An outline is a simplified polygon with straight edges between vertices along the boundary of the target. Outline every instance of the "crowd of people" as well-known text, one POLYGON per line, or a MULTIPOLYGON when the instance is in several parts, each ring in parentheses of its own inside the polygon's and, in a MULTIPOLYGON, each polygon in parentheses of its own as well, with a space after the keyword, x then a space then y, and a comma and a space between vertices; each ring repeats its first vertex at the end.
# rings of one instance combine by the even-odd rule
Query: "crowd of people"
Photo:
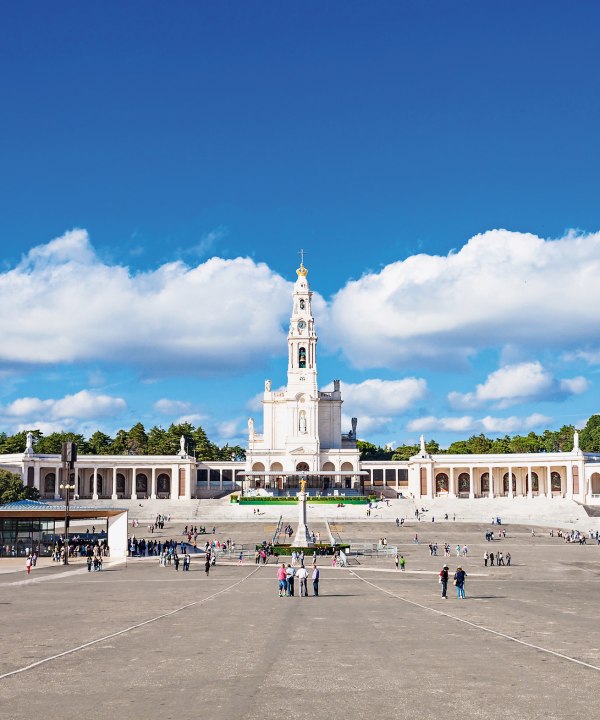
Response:
MULTIPOLYGON (((299 596, 308 597, 308 581, 309 573, 303 562, 298 568, 292 567, 291 563, 287 564, 283 563, 277 566, 277 577, 279 597, 293 597, 295 594, 295 579, 298 578, 299 584, 299 596)), ((314 556, 311 576, 313 588, 313 596, 318 597, 319 593, 320 571, 316 563, 316 556, 314 556)))

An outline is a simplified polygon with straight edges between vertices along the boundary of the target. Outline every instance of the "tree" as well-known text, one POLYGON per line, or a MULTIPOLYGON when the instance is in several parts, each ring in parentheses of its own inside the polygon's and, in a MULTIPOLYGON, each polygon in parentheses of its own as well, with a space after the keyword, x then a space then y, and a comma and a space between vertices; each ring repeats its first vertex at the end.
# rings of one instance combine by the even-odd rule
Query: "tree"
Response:
POLYGON ((129 444, 128 433, 124 429, 120 429, 116 434, 115 438, 111 445, 110 454, 121 455, 125 455, 129 453, 129 444))
POLYGON ((39 499, 39 493, 37 489, 29 486, 24 486, 20 476, 6 470, 0 469, 0 504, 4 504, 26 499, 35 500, 39 499))
POLYGON ((492 441, 483 434, 479 434, 481 435, 471 436, 468 440, 469 445, 472 454, 487 454, 491 452, 492 445, 492 441))
POLYGON ((357 447, 360 451, 361 455, 361 460, 391 460, 393 455, 394 451, 390 449, 380 447, 366 441, 358 440, 357 443, 357 447))
POLYGON ((87 444, 91 453, 98 455, 104 455, 111 454, 111 447, 113 443, 113 439, 108 435, 98 430, 96 430, 89 439, 87 444))
POLYGON ((154 426, 148 431, 148 453, 151 455, 165 455, 169 454, 169 440, 166 432, 162 427, 154 426))
POLYGON ((580 438, 580 447, 585 452, 600 452, 600 415, 596 414, 591 416, 587 422, 585 428, 581 431, 580 438))
POLYGON ((449 454, 471 454, 472 452, 471 447, 467 441, 463 440, 452 442, 448 448, 446 452, 449 454))
POLYGON ((36 453, 49 454, 60 454, 62 449, 63 442, 76 442, 79 454, 83 454, 87 452, 87 444, 83 435, 69 432, 54 432, 47 436, 40 438, 35 447, 36 453))
POLYGON ((411 457, 418 454, 420 449, 419 445, 398 445, 394 450, 391 459, 395 461, 406 461, 411 457))
POLYGON ((510 448, 510 437, 507 435, 502 438, 497 438, 491 441, 490 448, 488 452, 496 454, 504 454, 512 452, 510 448))
POLYGON ((127 433, 128 438, 128 450, 131 454, 140 455, 146 455, 148 452, 148 438, 144 426, 141 422, 137 422, 127 433))
POLYGON ((10 436, 5 435, 0 445, 0 454, 11 454, 24 452, 26 447, 26 431, 22 431, 10 436))

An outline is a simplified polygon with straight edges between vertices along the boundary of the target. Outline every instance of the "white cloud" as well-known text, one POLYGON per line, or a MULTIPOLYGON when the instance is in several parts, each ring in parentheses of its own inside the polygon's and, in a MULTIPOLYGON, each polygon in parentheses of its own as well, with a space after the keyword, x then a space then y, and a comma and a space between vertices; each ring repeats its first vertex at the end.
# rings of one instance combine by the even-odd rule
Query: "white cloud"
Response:
POLYGON ((519 431, 546 428, 551 421, 550 417, 537 413, 524 417, 514 416, 503 418, 488 416, 481 419, 481 425, 484 431, 495 433, 513 433, 519 431))
POLYGON ((574 395, 581 394, 587 391, 590 385, 589 381, 585 377, 579 376, 568 379, 564 379, 560 381, 560 388, 566 393, 574 395))
POLYGON ((241 419, 237 418, 229 421, 222 421, 217 424, 217 431, 220 439, 230 440, 239 436, 241 419))
MULTIPOLYGON (((73 230, 62 237, 32 249, 15 268, 0 274, 0 303, 3 309, 3 341, 0 347, 0 362, 7 366, 89 361, 120 361, 159 371, 166 369, 201 373, 244 368, 273 354, 285 352, 285 337, 281 326, 290 313, 292 284, 262 264, 247 258, 225 259, 213 258, 192 267, 180 261, 165 264, 152 271, 133 273, 125 266, 105 264, 96 254, 84 230, 73 230)), ((324 303, 315 294, 316 308, 324 303)))
POLYGON ((579 394, 588 389, 588 381, 582 377, 558 380, 546 369, 538 361, 519 363, 503 367, 489 374, 485 382, 477 386, 474 392, 466 393, 452 392, 448 394, 448 400, 451 406, 457 408, 475 408, 487 403, 492 403, 499 408, 505 408, 529 400, 558 400, 574 394, 579 394))
POLYGON ((470 416, 438 418, 434 416, 426 416, 412 420, 406 426, 409 432, 429 432, 433 431, 462 432, 514 433, 520 431, 529 431, 535 429, 546 429, 553 418, 537 413, 524 417, 511 416, 505 418, 489 416, 477 419, 470 416))
POLYGON ((112 418, 121 415, 126 409, 126 403, 123 398, 94 393, 87 390, 55 399, 42 399, 35 397, 26 397, 18 398, 10 403, 0 407, 0 422, 4 428, 14 432, 33 429, 39 429, 46 434, 59 431, 93 432, 97 427, 97 420, 104 418, 112 418))
MULTIPOLYGON (((403 413, 424 397, 427 391, 427 383, 423 378, 409 377, 398 380, 383 380, 375 378, 358 383, 341 382, 340 387, 346 413, 357 415, 397 415, 403 413)), ((334 385, 330 384, 323 390, 331 391, 334 385)))
POLYGON ((163 415, 175 415, 187 412, 191 409, 191 403, 183 401, 162 398, 155 402, 153 406, 155 411, 163 415))
POLYGON ((187 423, 194 425, 201 425, 209 420, 209 416, 199 413, 192 413, 180 416, 172 422, 177 425, 187 423))
MULTIPOLYGON (((362 433, 383 429, 391 423, 394 417, 403 413, 426 395, 427 391, 427 384, 425 379, 410 377, 398 380, 368 379, 359 383, 340 382, 340 387, 343 401, 344 413, 342 417, 342 429, 345 433, 351 429, 351 417, 358 417, 358 436, 363 437, 362 433)), ((330 384, 323 389, 330 392, 334 385, 330 384)))
POLYGON ((511 345, 515 348, 553 349, 577 346, 600 346, 600 329, 596 309, 600 304, 600 233, 581 235, 570 233, 558 240, 544 240, 532 234, 494 230, 472 237, 458 252, 443 256, 419 255, 388 265, 380 271, 350 282, 333 297, 327 335, 356 367, 398 367, 423 363, 447 367, 465 363, 470 356, 483 349, 511 345))

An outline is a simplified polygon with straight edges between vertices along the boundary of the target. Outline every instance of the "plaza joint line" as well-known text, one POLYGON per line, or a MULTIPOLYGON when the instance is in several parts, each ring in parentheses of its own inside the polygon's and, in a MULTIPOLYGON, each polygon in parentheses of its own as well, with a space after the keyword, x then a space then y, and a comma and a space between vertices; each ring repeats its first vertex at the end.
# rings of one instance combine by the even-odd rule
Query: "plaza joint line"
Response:
POLYGON ((125 634, 136 629, 146 626, 160 620, 171 616, 177 613, 194 606, 200 605, 225 593, 240 585, 257 572, 261 568, 257 567, 242 579, 225 588, 202 599, 186 604, 168 612, 154 617, 142 622, 93 640, 46 658, 37 661, 21 668, 0 675, 0 680, 2 680, 32 669, 44 664, 77 652, 102 642, 125 634))
POLYGON ((479 630, 505 639, 541 652, 552 655, 556 657, 596 671, 600 671, 600 667, 591 664, 566 655, 556 651, 533 644, 462 618, 454 616, 445 612, 408 599, 375 584, 358 575, 355 571, 349 570, 350 574, 363 582, 380 591, 403 602, 433 613, 456 621, 479 630))

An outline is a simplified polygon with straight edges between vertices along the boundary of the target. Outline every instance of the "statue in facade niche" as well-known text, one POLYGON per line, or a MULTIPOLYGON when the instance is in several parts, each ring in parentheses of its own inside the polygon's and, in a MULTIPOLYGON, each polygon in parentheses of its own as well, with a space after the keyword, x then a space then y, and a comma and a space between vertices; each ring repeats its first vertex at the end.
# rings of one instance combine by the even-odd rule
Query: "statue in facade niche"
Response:
POLYGON ((265 382, 265 390, 266 392, 270 392, 271 390, 271 380, 269 379, 268 378, 265 382))
POLYGON ((301 434, 306 434, 307 432, 307 426, 306 415, 305 411, 301 411, 300 416, 299 428, 301 434))
POLYGON ((180 453, 183 457, 186 453, 185 442, 185 437, 182 435, 180 438, 180 453))

